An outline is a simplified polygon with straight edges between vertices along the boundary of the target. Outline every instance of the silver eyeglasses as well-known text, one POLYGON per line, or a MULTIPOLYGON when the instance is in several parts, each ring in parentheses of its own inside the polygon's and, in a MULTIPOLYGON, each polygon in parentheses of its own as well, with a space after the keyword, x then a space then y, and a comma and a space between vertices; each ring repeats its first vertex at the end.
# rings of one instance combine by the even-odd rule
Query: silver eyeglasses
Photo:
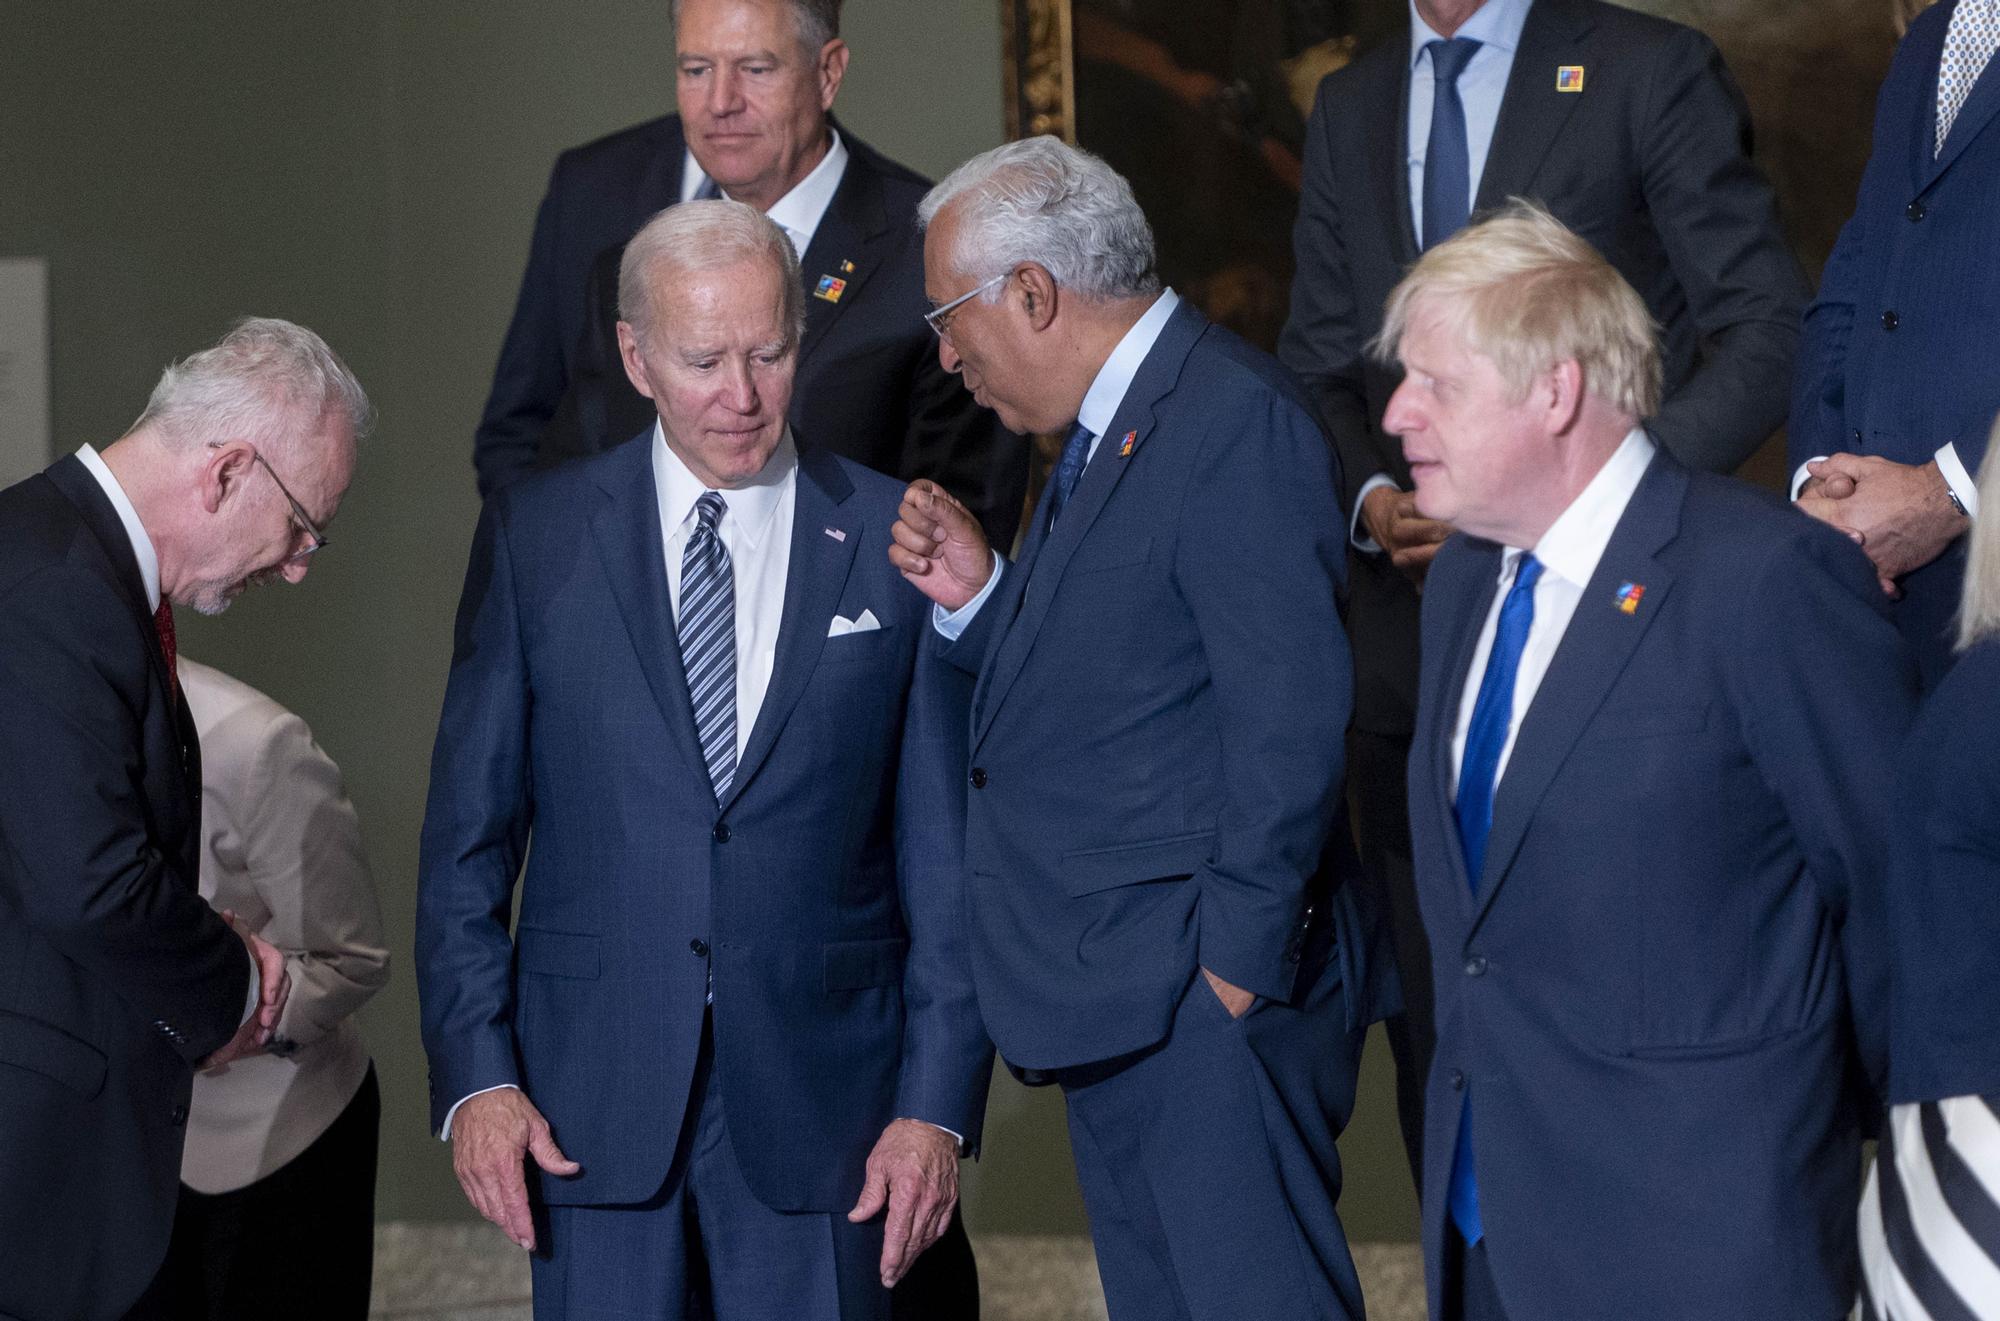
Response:
POLYGON ((925 322, 941 340, 949 336, 949 318, 961 305, 1007 279, 1013 272, 1007 271, 995 276, 971 290, 924 314, 925 322))

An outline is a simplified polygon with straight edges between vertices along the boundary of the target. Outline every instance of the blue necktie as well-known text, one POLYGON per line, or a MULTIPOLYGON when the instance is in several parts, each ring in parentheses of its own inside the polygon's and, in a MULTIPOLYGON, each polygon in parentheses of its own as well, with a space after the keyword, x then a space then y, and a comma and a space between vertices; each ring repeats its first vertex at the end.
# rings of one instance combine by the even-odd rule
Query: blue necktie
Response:
POLYGON ((1051 479, 1054 487, 1053 495, 1050 503, 1049 525, 1052 529, 1057 518, 1073 493, 1086 465, 1094 434, 1079 421, 1073 425, 1060 456, 1058 464, 1051 479))
POLYGON ((698 525, 687 541, 683 558, 678 634, 697 734, 713 790, 719 802, 727 794, 736 768, 736 672, 733 577, 730 556, 715 530, 726 506, 718 492, 706 491, 697 502, 698 525))
MULTIPOLYGON (((1501 757, 1512 722, 1517 671, 1533 623, 1535 586, 1544 567, 1532 554, 1523 557, 1500 611, 1495 636, 1475 702, 1461 762, 1455 810, 1468 879, 1475 895, 1479 888, 1492 821, 1493 797, 1501 757)), ((1461 1111, 1461 1123, 1446 1191, 1450 1215, 1468 1245, 1477 1244, 1483 1236, 1469 1119, 1471 1104, 1469 1096, 1461 1111)))
POLYGON ((1452 236, 1467 223, 1471 208, 1470 163, 1465 112, 1456 82, 1482 43, 1468 38, 1429 41, 1425 47, 1431 58, 1434 81, 1434 100, 1424 167, 1422 224, 1422 247, 1426 250, 1452 236))
POLYGON ((689 200, 693 201, 706 200, 715 200, 721 197, 719 185, 714 178, 704 174, 702 181, 695 192, 689 200))

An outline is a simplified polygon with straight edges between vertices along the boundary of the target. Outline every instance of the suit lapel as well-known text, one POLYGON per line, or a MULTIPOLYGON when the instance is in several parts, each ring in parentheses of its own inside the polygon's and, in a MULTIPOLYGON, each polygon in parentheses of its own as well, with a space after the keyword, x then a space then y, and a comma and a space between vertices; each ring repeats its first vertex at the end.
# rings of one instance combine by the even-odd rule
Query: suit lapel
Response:
POLYGON ((845 505, 853 484, 830 453, 801 447, 785 594, 772 677, 723 805, 724 809, 739 796, 764 762, 816 668, 865 529, 858 508, 845 505), (844 534, 838 538, 828 535, 828 529, 844 534))
POLYGON ((1687 472, 1661 452, 1640 482, 1580 601, 1522 723, 1495 797, 1492 824, 1475 907, 1475 924, 1491 906, 1507 875, 1541 799, 1580 736, 1595 718, 1608 693, 1642 641, 1671 589, 1674 575, 1654 556, 1675 536, 1688 484, 1687 472), (1636 613, 1627 615, 1618 607, 1617 590, 1625 582, 1643 584, 1645 591, 1636 613))
MULTIPOLYGON (((997 646, 988 668, 993 674, 982 695, 973 740, 976 749, 1022 668, 1048 612, 1066 566, 1155 425, 1155 408, 1172 390, 1189 353, 1209 322, 1186 300, 1176 308, 1134 378, 1053 529, 1048 532, 1031 558, 1024 556, 1023 569, 1028 575, 1017 612, 997 646)), ((1037 511, 1037 527, 1046 523, 1049 500, 1047 491, 1037 511)))
POLYGON ((1388 44, 1387 72, 1394 78, 1383 77, 1369 103, 1377 120, 1369 134, 1368 168, 1371 179, 1370 196, 1395 199, 1390 214, 1385 219, 1391 233, 1390 246, 1400 267, 1414 263, 1419 255, 1409 192, 1408 142, 1409 98, 1412 94, 1410 59, 1410 28, 1404 27, 1388 44))
POLYGON ((157 687, 171 710, 175 710, 185 744, 193 740, 191 721, 182 710, 157 640, 158 634, 133 546, 122 520, 94 476, 73 454, 52 465, 45 473, 70 502, 105 557, 115 583, 131 611, 134 623, 148 643, 145 649, 157 687))
POLYGON ((1503 97, 1474 207, 1475 212, 1490 210, 1513 196, 1530 194, 1536 174, 1568 119, 1585 99, 1594 94, 1588 78, 1580 94, 1557 91, 1557 69, 1566 64, 1584 64, 1579 46, 1591 20, 1563 0, 1536 0, 1529 10, 1503 97))
MULTIPOLYGON (((1988 63, 1954 121, 1941 153, 1933 159, 1930 155, 1930 144, 1934 142, 1937 110, 1938 65, 1941 60, 1943 44, 1940 40, 1938 58, 1931 61, 1932 74, 1927 83, 1930 92, 1928 113, 1920 117, 1928 123, 1922 148, 1927 167, 1922 177, 1922 187, 1928 187, 1963 154, 1971 142, 1987 129, 2000 107, 2000 73, 1995 66, 2000 63, 2000 55, 1988 63)), ((1945 30, 1948 25, 1940 24, 1940 30, 1945 30)))
POLYGON ((806 295, 806 328, 801 344, 801 361, 813 353, 834 322, 860 298, 864 287, 883 262, 891 232, 879 174, 865 161, 865 151, 850 134, 841 134, 849 155, 841 180, 800 262, 806 295), (839 282, 829 286, 822 297, 821 285, 829 281, 839 282))
POLYGON ((695 729, 667 583, 658 496, 652 468, 652 444, 624 445, 601 469, 597 481, 608 497, 591 519, 591 529, 610 589, 616 600, 646 681, 683 757, 705 783, 708 774, 695 729))

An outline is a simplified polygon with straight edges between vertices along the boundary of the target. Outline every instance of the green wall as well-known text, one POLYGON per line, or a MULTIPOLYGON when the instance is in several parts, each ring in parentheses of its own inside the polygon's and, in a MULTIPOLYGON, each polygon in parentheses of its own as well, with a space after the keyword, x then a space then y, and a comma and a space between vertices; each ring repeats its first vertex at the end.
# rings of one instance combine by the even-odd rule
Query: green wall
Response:
MULTIPOLYGON (((557 5, 520 0, 353 0, 340 5, 225 0, 182 6, 0 1, 0 254, 50 258, 56 450, 120 435, 167 361, 212 341, 236 315, 285 315, 320 330, 357 370, 382 412, 328 551, 301 588, 250 593, 221 621, 185 620, 183 649, 237 673, 303 714, 344 769, 363 820, 396 959, 392 984, 363 1014, 385 1096, 380 1212, 387 1219, 467 1216, 446 1153, 425 1134, 425 1077, 409 963, 416 851, 431 739, 448 661, 450 621, 476 510, 469 443, 521 271, 536 203, 556 151, 671 108, 671 37, 660 0, 557 5)), ((991 0, 852 0, 845 27, 857 53, 838 109, 856 133, 934 176, 1002 138, 999 21, 991 0)), ((1057 1098, 996 1082, 985 1158, 970 1177, 969 1217, 983 1231, 1081 1230, 1057 1098)), ((1415 1229, 1381 1059, 1376 1059, 1347 1149, 1350 1227, 1361 1237, 1406 1237, 1415 1229)))

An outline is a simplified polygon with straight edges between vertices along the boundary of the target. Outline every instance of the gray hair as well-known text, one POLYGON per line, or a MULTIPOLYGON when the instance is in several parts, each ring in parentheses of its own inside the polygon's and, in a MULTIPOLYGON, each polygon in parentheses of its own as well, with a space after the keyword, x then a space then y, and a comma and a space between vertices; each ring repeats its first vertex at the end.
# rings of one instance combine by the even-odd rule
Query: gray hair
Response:
POLYGON ((1974 519, 1968 538, 1967 563, 1963 586, 1959 622, 1958 649, 1963 650, 1988 637, 2000 636, 2000 418, 1996 422, 1977 479, 1978 501, 1984 516, 1974 519))
MULTIPOLYGON (((809 56, 815 55, 830 41, 839 36, 839 21, 843 0, 784 0, 793 15, 799 41, 809 56)), ((669 16, 673 26, 678 30, 681 0, 669 0, 669 16)))
POLYGON ((727 268, 753 258, 768 258, 779 270, 784 299, 784 316, 791 344, 796 345, 803 336, 805 305, 798 258, 786 233, 762 212, 745 204, 721 198, 674 205, 656 214, 627 244, 620 263, 618 290, 619 312, 643 345, 649 343, 659 311, 652 293, 663 272, 694 273, 727 268))
POLYGON ((288 320, 248 317, 238 321, 218 343, 165 368, 133 430, 150 426, 172 445, 188 447, 214 440, 245 438, 266 446, 284 448, 302 418, 317 422, 330 412, 342 413, 358 439, 373 426, 374 409, 353 373, 317 334, 288 320))
MULTIPOLYGON (((962 201, 955 261, 965 273, 992 278, 1029 261, 1043 266, 1059 285, 1091 298, 1114 299, 1151 296, 1160 290, 1152 231, 1127 181, 1099 157, 1045 134, 997 147, 962 164, 923 198, 918 209, 919 229, 927 229, 946 206, 962 201)), ((997 288, 984 295, 989 302, 1000 296, 997 288)))
POLYGON ((1447 303, 1467 346, 1491 361, 1522 399, 1538 374, 1568 359, 1580 363, 1586 390, 1633 418, 1653 417, 1660 405, 1663 371, 1655 324, 1642 299, 1602 255, 1537 203, 1514 197, 1501 211, 1428 250, 1388 297, 1382 330, 1368 347, 1379 360, 1394 359, 1419 303, 1447 303))

